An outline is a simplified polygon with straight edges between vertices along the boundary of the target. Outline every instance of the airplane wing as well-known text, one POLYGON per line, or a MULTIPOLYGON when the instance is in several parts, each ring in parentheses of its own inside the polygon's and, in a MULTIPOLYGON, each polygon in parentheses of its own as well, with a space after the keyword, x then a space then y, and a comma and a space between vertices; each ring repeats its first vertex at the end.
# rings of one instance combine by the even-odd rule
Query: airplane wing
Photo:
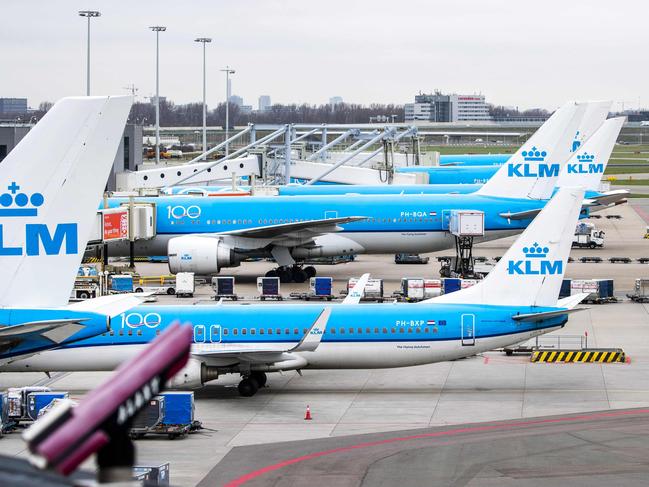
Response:
POLYGON ((142 303, 145 298, 154 294, 154 291, 142 293, 130 293, 110 295, 103 296, 70 304, 64 308, 75 311, 89 311, 109 316, 113 318, 142 303))
POLYGON ((201 343, 192 350, 192 355, 198 358, 231 358, 240 362, 257 363, 271 363, 292 362, 293 366, 285 368, 285 370, 304 367, 307 363, 305 358, 295 355, 294 352, 311 352, 317 349, 325 332, 331 312, 331 307, 325 307, 297 345, 288 348, 286 343, 270 343, 262 345, 247 346, 242 344, 213 343, 203 347, 201 343))
POLYGON ((367 217, 361 216, 344 217, 330 218, 272 225, 247 229, 236 230, 220 233, 215 235, 225 235, 250 238, 269 239, 280 237, 284 238, 298 232, 309 232, 315 234, 331 233, 340 231, 341 229, 338 225, 367 219, 367 217))

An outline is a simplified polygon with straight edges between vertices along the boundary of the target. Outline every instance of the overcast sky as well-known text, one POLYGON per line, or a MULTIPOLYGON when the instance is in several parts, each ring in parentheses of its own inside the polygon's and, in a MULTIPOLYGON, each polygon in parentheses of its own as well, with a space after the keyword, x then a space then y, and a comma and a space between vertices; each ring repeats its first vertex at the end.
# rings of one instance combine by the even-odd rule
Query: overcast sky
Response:
POLYGON ((488 102, 524 108, 541 107, 552 109, 569 99, 611 99, 618 102, 613 108, 649 105, 646 89, 649 71, 647 59, 649 1, 643 0, 457 0, 444 2, 409 0, 322 0, 317 2, 305 0, 128 0, 0 0, 1 25, 0 30, 0 97, 27 97, 31 106, 70 95, 85 94, 85 64, 86 22, 76 14, 79 9, 100 9, 102 16, 92 21, 92 94, 126 93, 125 86, 135 84, 142 98, 155 93, 155 36, 147 26, 164 24, 169 29, 160 35, 161 95, 181 104, 202 99, 202 59, 200 45, 192 41, 201 35, 214 38, 208 46, 208 104, 212 106, 225 99, 224 74, 218 70, 228 64, 235 69, 232 92, 256 107, 258 95, 269 94, 274 103, 326 103, 331 96, 341 96, 347 102, 406 103, 420 90, 485 94, 488 102))

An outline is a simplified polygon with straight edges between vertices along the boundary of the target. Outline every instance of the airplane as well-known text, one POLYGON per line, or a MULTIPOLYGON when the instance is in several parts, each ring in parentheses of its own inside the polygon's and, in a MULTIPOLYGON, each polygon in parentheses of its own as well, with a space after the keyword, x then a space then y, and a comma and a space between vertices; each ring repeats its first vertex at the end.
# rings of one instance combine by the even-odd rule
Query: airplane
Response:
POLYGON ((4 277, 0 281, 0 364, 5 364, 40 351, 72 343, 106 332, 113 317, 142 301, 134 296, 109 297, 68 305, 70 295, 109 172, 112 167, 132 101, 131 97, 75 97, 63 99, 56 103, 0 164, 0 177, 6 190, 0 194, 0 265, 4 277))
MULTIPOLYGON (((547 202, 553 191, 562 166, 570 159, 570 141, 586 112, 590 112, 591 132, 603 122, 608 111, 608 104, 594 103, 568 103, 561 108, 518 150, 513 159, 477 191, 471 194, 429 195, 387 195, 264 197, 247 198, 237 197, 210 198, 173 196, 141 199, 156 204, 156 238, 134 242, 136 255, 168 255, 170 272, 192 272, 202 275, 218 273, 221 268, 238 266, 243 259, 255 257, 272 257, 280 266, 266 275, 279 277, 282 282, 303 282, 317 273, 313 266, 302 268, 299 263, 310 258, 356 254, 423 253, 452 248, 456 243, 449 231, 451 210, 477 210, 485 212, 485 235, 476 241, 490 240, 520 233, 547 202)), ((109 255, 128 255, 129 245, 117 242, 109 248, 109 255)), ((109 198, 109 206, 118 206, 126 202, 124 198, 109 198)))
MULTIPOLYGON (((590 138, 576 151, 566 165, 562 167, 557 183, 557 187, 579 184, 586 188, 586 199, 604 201, 608 204, 621 203, 628 194, 628 190, 599 191, 600 183, 621 128, 625 121, 625 117, 617 117, 604 122, 590 138)), ((340 184, 314 185, 291 184, 277 187, 278 196, 288 196, 366 194, 467 194, 476 192, 483 184, 447 184, 377 185, 344 185, 340 184)), ((165 194, 184 194, 208 196, 219 195, 223 190, 232 191, 230 187, 220 186, 176 186, 167 189, 165 194)), ((244 186, 240 191, 246 191, 244 186)), ((601 208, 605 207, 603 202, 601 208)))
POLYGON ((190 363, 171 380, 170 388, 196 388, 225 374, 239 374, 243 377, 237 388, 242 396, 253 396, 266 382, 268 372, 313 369, 365 369, 405 367, 458 359, 520 342, 562 328, 587 293, 558 299, 584 194, 583 188, 561 188, 546 205, 484 280, 470 288, 417 303, 359 304, 355 301, 341 305, 306 304, 173 306, 140 306, 111 320, 111 330, 99 336, 18 361, 0 368, 9 371, 89 371, 112 370, 139 352, 165 329, 178 320, 191 323, 193 335, 190 363))

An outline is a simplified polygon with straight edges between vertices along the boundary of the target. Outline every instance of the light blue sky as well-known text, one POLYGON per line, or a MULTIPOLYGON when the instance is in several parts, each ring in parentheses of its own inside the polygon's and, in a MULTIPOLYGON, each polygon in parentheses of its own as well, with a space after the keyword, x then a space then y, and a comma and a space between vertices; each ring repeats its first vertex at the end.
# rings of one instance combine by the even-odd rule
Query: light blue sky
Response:
POLYGON ((372 0, 323 1, 275 0, 163 0, 153 1, 1 0, 0 56, 3 66, 0 77, 0 96, 28 97, 31 105, 65 96, 85 93, 85 20, 77 16, 78 9, 100 9, 103 17, 93 20, 92 47, 92 90, 93 94, 126 93, 124 87, 134 82, 143 97, 154 93, 154 34, 146 28, 154 24, 167 25, 168 31, 161 34, 161 94, 181 103, 201 99, 201 50, 192 40, 200 35, 214 38, 208 49, 208 105, 224 100, 225 84, 220 68, 228 64, 236 69, 232 91, 256 107, 258 95, 269 94, 274 102, 324 103, 335 94, 350 102, 406 103, 420 90, 466 93, 483 92, 490 102, 514 106, 554 108, 569 99, 611 99, 630 107, 649 104, 646 92, 648 65, 645 58, 649 41, 646 29, 649 5, 645 0, 536 0, 458 0, 451 2, 407 0, 396 1, 372 0))

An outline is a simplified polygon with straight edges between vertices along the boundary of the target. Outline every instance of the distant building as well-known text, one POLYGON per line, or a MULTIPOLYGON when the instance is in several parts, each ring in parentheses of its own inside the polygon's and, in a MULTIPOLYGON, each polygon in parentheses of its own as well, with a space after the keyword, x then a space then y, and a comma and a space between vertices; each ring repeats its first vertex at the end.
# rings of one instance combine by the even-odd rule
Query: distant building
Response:
POLYGON ((415 102, 411 103, 405 104, 404 108, 405 114, 404 118, 406 122, 418 120, 436 122, 486 121, 491 120, 489 113, 489 108, 483 95, 456 95, 458 94, 445 95, 438 92, 432 94, 420 94, 415 96, 415 102))
POLYGON ((0 98, 0 114, 15 114, 24 113, 28 111, 27 98, 0 98))
POLYGON ((253 106, 251 105, 240 105, 239 107, 241 115, 242 114, 251 114, 253 110, 253 106))
POLYGON ((272 105, 271 102, 271 97, 268 95, 261 95, 258 100, 258 110, 261 111, 266 111, 270 109, 272 105))
POLYGON ((229 99, 229 102, 239 107, 240 109, 243 105, 244 101, 242 97, 235 95, 231 95, 229 99))
POLYGON ((334 107, 339 104, 342 104, 343 102, 343 98, 339 96, 334 96, 329 99, 329 105, 334 106, 334 107))

